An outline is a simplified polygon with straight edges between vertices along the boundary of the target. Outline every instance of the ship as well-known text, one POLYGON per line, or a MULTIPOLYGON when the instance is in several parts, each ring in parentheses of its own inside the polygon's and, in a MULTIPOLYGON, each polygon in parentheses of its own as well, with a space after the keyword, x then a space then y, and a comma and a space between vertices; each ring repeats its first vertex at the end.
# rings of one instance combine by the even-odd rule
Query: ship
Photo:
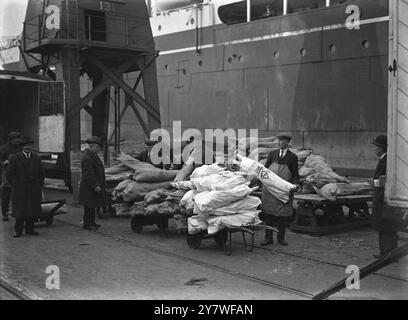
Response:
POLYGON ((272 136, 281 131, 291 131, 294 137, 293 142, 295 148, 308 148, 328 159, 332 166, 345 175, 369 176, 376 163, 369 143, 376 135, 387 133, 389 1, 384 0, 259 0, 243 1, 217 0, 191 1, 187 0, 171 1, 157 0, 148 2, 151 14, 150 21, 156 48, 160 53, 157 59, 157 74, 162 127, 171 129, 174 121, 181 121, 182 128, 213 129, 258 129, 259 136, 272 136))

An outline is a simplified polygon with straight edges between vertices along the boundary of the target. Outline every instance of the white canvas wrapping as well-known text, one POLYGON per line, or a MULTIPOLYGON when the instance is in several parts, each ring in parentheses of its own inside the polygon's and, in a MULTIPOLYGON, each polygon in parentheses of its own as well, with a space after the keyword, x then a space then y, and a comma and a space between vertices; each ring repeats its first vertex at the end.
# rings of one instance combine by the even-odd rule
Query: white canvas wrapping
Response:
POLYGON ((247 196, 247 197, 223 207, 219 208, 213 210, 212 215, 219 216, 224 216, 231 215, 240 214, 248 212, 256 211, 259 206, 261 205, 262 201, 257 197, 251 196, 247 196))
POLYGON ((191 179, 195 189, 196 189, 200 192, 211 190, 221 190, 230 189, 235 187, 246 183, 246 179, 241 176, 242 175, 237 175, 230 171, 226 171, 218 174, 212 174, 207 176, 196 178, 191 179))
POLYGON ((195 203, 200 213, 207 214, 209 215, 215 209, 226 206, 243 198, 251 194, 253 190, 246 185, 241 185, 234 188, 227 190, 223 190, 207 191, 197 194, 194 198, 195 203))
POLYGON ((266 188, 271 194, 284 203, 288 202, 291 190, 296 189, 295 185, 284 180, 261 164, 255 161, 248 158, 237 155, 238 159, 240 160, 240 164, 241 170, 245 171, 248 175, 248 179, 251 179, 253 177, 257 177, 262 183, 264 188, 266 188))
POLYGON ((189 190, 183 197, 180 201, 180 205, 186 208, 187 209, 193 209, 194 207, 194 196, 199 193, 198 192, 194 190, 189 190))
POLYGON ((228 216, 212 217, 208 219, 208 226, 207 230, 208 234, 214 234, 228 226, 234 226, 236 227, 261 224, 259 223, 263 222, 258 218, 259 211, 250 212, 228 216))
POLYGON ((200 231, 204 231, 207 230, 208 226, 208 224, 206 221, 200 220, 199 220, 197 216, 193 216, 189 218, 188 219, 188 233, 191 234, 196 234, 200 232, 200 231))
POLYGON ((225 170, 226 169, 222 168, 216 164, 211 164, 213 165, 204 165, 195 169, 191 175, 190 177, 191 179, 196 178, 198 178, 208 176, 210 175, 219 173, 225 170))

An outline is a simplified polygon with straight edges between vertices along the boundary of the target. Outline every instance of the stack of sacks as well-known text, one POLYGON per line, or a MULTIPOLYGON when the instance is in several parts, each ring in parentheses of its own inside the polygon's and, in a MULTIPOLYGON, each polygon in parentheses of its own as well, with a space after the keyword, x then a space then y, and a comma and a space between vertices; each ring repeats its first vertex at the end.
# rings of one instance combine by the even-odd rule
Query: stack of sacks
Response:
POLYGON ((152 191, 159 189, 170 189, 170 182, 143 183, 141 183, 131 180, 124 180, 114 189, 113 194, 114 199, 121 199, 125 202, 133 202, 142 201, 147 194, 152 191))
POLYGON ((340 182, 349 183, 349 182, 346 178, 341 176, 334 172, 327 161, 321 156, 312 154, 313 155, 308 156, 305 162, 304 166, 299 169, 299 174, 300 178, 315 187, 320 188, 329 183, 336 183, 340 182))
POLYGON ((335 202, 339 196, 363 194, 372 191, 372 185, 368 182, 358 182, 352 183, 346 178, 335 173, 329 164, 327 160, 320 156, 312 154, 313 155, 308 156, 303 167, 299 168, 299 177, 304 181, 303 185, 304 193, 308 193, 315 192, 327 199, 335 202))
POLYGON ((114 199, 121 199, 126 202, 142 201, 148 192, 160 189, 170 189, 170 183, 177 175, 179 171, 173 170, 161 170, 148 163, 143 162, 125 154, 121 154, 120 160, 122 164, 113 168, 108 169, 110 173, 119 172, 126 169, 126 175, 122 173, 124 178, 116 187, 113 192, 114 199), (128 170, 131 170, 132 174, 126 177, 129 172, 128 170))
POLYGON ((257 209, 261 203, 261 199, 249 195, 255 190, 248 187, 248 183, 241 172, 235 173, 224 169, 215 164, 198 168, 191 175, 191 184, 192 190, 188 191, 180 201, 180 205, 185 208, 187 215, 194 215, 188 218, 188 233, 193 234, 206 230, 209 234, 214 234, 229 225, 241 226, 239 225, 257 224, 261 222, 258 218, 259 211, 257 209))

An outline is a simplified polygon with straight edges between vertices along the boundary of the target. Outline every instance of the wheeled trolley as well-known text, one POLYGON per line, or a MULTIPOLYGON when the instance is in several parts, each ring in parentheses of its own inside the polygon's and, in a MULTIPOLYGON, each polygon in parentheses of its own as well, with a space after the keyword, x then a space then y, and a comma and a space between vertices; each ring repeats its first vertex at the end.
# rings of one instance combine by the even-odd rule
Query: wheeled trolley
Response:
POLYGON ((47 226, 48 225, 52 225, 54 220, 54 216, 55 216, 67 213, 64 211, 59 211, 59 209, 65 205, 66 201, 65 199, 60 199, 62 200, 56 200, 42 201, 41 204, 42 208, 40 216, 36 217, 36 221, 34 222, 41 222, 45 221, 47 226), (45 211, 43 205, 55 205, 50 208, 48 208, 45 211))
POLYGON ((294 196, 298 204, 295 219, 291 226, 291 230, 297 232, 304 232, 315 236, 319 236, 324 234, 353 229, 370 225, 371 221, 367 202, 372 200, 372 195, 351 195, 338 197, 336 201, 331 201, 316 194, 303 194, 294 196), (344 208, 348 210, 344 213, 344 208))
POLYGON ((272 227, 264 225, 252 225, 240 226, 226 225, 223 229, 214 234, 210 234, 206 231, 202 231, 196 234, 187 234, 187 243, 189 247, 195 249, 199 249, 201 245, 202 239, 208 239, 213 238, 217 245, 218 245, 223 249, 225 254, 229 256, 232 254, 232 234, 234 233, 241 232, 244 244, 245 250, 249 252, 252 252, 254 248, 254 244, 255 232, 261 230, 270 230, 278 233, 278 230, 272 227), (247 236, 249 236, 249 243, 247 240, 247 236))

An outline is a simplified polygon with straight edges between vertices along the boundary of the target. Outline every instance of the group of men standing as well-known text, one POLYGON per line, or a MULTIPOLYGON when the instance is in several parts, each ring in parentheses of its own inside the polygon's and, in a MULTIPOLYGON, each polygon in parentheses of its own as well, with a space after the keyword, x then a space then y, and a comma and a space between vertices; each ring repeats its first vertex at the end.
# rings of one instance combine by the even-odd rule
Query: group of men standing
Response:
MULTIPOLYGON (((12 214, 15 219, 15 230, 14 237, 18 238, 22 236, 24 230, 27 235, 40 235, 34 229, 34 225, 35 219, 41 215, 41 202, 43 198, 42 188, 44 187, 44 172, 40 157, 33 152, 34 141, 28 137, 24 137, 18 132, 10 132, 8 136, 8 142, 4 145, 0 147, 0 159, 2 167, 2 178, 1 199, 2 219, 4 222, 9 221, 9 217, 10 201, 12 204, 12 214)), ((96 209, 106 207, 107 201, 105 189, 105 176, 104 165, 97 154, 102 148, 102 139, 97 137, 93 137, 87 140, 89 148, 85 150, 81 161, 82 175, 79 196, 79 201, 84 207, 83 228, 89 230, 94 230, 101 226, 95 223, 96 209)))

